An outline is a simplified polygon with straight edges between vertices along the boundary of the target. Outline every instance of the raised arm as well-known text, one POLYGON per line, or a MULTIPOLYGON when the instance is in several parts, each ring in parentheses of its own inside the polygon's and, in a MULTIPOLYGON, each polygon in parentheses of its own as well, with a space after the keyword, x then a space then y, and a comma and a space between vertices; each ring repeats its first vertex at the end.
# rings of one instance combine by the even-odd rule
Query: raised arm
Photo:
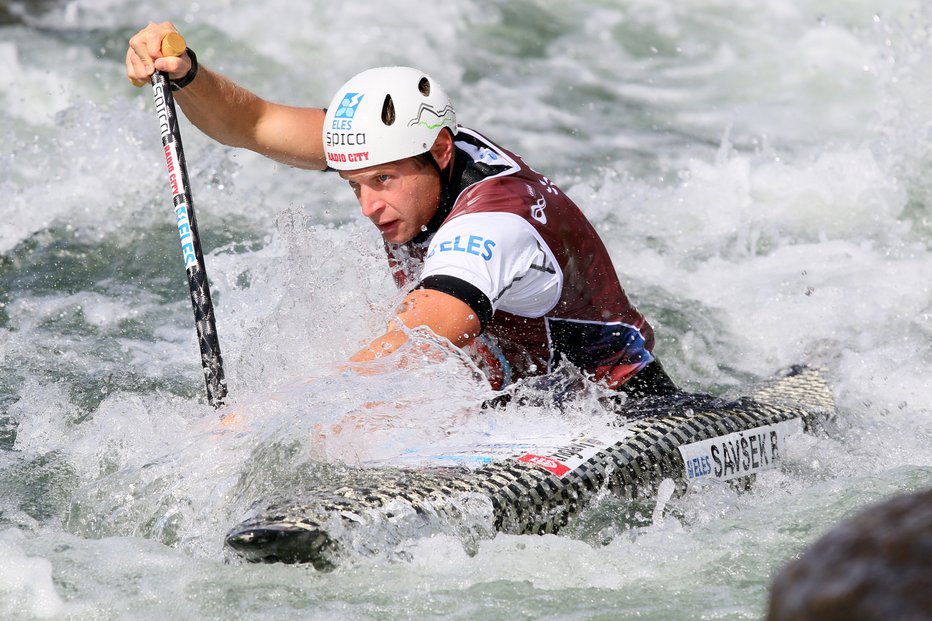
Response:
MULTIPOLYGON (((288 106, 266 101, 221 75, 200 65, 194 81, 173 95, 189 120, 207 135, 224 144, 249 149, 280 162, 300 168, 323 170, 327 167, 322 142, 322 127, 325 113, 323 109, 288 106)), ((176 81, 186 75, 191 68, 191 60, 187 52, 179 57, 162 57, 160 49, 162 37, 176 29, 169 21, 161 24, 151 23, 130 39, 126 60, 127 76, 135 86, 145 85, 155 70, 165 71, 176 81)))

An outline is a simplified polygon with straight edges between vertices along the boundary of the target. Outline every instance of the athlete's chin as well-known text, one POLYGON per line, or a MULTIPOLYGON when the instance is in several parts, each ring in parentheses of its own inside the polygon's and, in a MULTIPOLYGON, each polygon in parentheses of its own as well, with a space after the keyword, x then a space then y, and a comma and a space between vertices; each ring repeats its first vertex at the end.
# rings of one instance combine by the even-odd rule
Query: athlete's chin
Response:
POLYGON ((409 242, 415 237, 415 233, 408 230, 397 221, 388 225, 378 227, 384 241, 394 244, 403 244, 409 242))

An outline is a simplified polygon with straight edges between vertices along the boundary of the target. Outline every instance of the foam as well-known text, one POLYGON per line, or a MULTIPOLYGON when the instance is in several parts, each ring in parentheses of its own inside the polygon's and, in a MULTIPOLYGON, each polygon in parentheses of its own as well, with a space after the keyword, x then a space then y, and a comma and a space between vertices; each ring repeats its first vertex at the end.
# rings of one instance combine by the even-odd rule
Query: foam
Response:
POLYGON ((19 50, 14 42, 0 42, 0 101, 3 105, 4 114, 10 114, 15 120, 34 125, 52 126, 55 116, 70 105, 73 95, 68 86, 67 82, 63 83, 51 74, 23 66, 19 59, 19 50))
POLYGON ((22 549, 26 539, 20 531, 13 529, 0 532, 0 609, 0 613, 12 616, 24 613, 40 619, 51 618, 61 614, 65 608, 64 601, 58 593, 53 577, 53 567, 51 562, 45 558, 29 555, 22 549))

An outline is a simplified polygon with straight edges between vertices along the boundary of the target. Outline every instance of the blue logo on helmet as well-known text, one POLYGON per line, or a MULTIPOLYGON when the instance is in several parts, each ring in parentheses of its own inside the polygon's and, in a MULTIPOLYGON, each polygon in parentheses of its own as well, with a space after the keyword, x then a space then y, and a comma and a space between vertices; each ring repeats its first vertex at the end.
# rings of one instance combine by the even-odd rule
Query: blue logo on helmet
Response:
POLYGON ((338 107, 334 115, 334 118, 345 118, 350 119, 354 117, 356 110, 364 95, 359 93, 346 93, 338 107))

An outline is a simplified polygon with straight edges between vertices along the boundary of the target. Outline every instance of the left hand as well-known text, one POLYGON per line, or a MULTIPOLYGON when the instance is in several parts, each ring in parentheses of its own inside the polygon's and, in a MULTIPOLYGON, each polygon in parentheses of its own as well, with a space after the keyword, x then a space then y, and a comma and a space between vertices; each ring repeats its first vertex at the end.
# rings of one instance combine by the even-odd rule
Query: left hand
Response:
POLYGON ((150 23, 130 39, 126 57, 126 75, 134 86, 140 87, 148 83, 150 78, 156 70, 168 72, 170 79, 179 79, 185 76, 191 68, 191 60, 186 52, 179 56, 162 56, 162 39, 171 32, 178 32, 171 22, 164 22, 160 24, 150 23))

